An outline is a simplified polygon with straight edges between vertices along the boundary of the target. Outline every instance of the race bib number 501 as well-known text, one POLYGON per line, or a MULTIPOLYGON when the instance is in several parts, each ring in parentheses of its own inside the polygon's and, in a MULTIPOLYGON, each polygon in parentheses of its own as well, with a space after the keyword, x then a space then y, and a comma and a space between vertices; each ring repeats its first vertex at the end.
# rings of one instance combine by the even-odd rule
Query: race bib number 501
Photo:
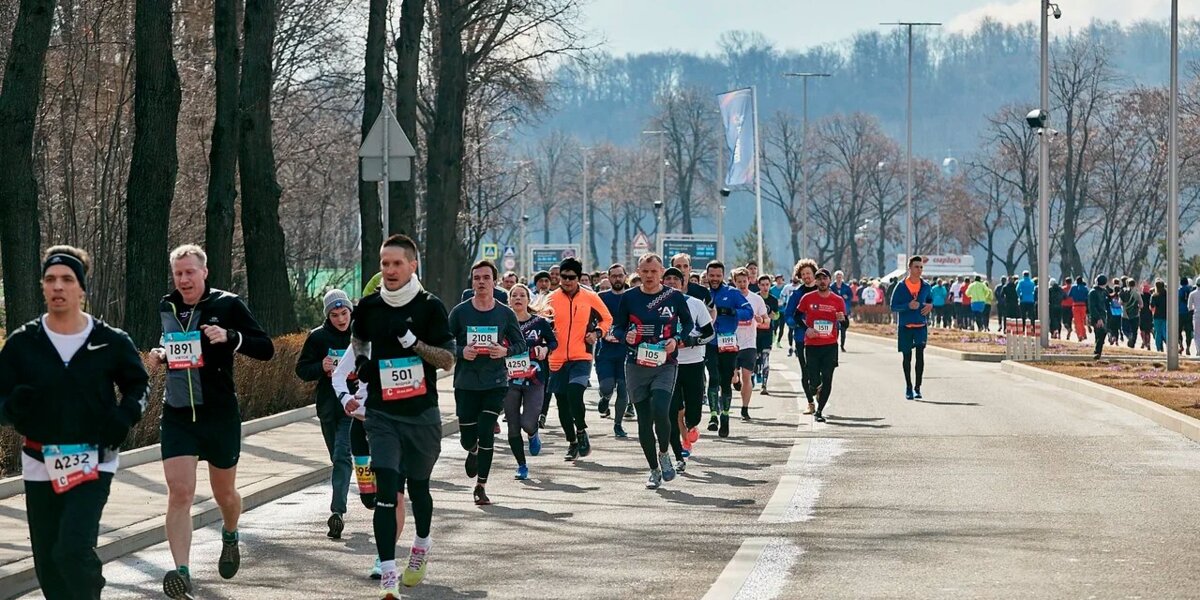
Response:
POLYGON ((390 401, 403 400, 426 395, 425 371, 422 361, 417 357, 409 357, 386 360, 380 360, 380 384, 383 401, 390 401))

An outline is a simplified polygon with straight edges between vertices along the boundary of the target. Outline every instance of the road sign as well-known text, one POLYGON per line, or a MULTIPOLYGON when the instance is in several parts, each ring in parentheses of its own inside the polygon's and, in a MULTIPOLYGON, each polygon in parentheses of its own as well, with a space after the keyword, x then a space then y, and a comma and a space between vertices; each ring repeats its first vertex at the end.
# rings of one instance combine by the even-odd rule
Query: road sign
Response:
POLYGON ((688 254, 691 258, 690 262, 693 270, 702 270, 708 262, 717 259, 718 253, 718 237, 714 234, 665 234, 662 238, 659 249, 665 261, 670 261, 671 257, 680 253, 688 254))
POLYGON ((503 268, 506 270, 514 270, 516 267, 516 251, 514 247, 510 246, 505 246, 503 254, 503 268))
POLYGON ((367 181, 384 181, 384 163, 385 149, 388 159, 387 178, 391 181, 407 181, 411 179, 411 159, 417 155, 415 149, 403 131, 389 107, 385 106, 380 113, 360 147, 358 154, 362 164, 362 180, 367 181))
POLYGON ((482 246, 482 257, 486 260, 495 260, 499 258, 499 248, 497 244, 491 243, 484 243, 482 246))
POLYGON ((581 246, 573 244, 534 244, 529 246, 529 264, 532 268, 531 273, 536 273, 544 270, 548 271, 552 267, 558 265, 564 258, 577 257, 581 246))
POLYGON ((638 231, 632 242, 632 254, 635 261, 650 251, 650 243, 648 237, 643 232, 638 231))

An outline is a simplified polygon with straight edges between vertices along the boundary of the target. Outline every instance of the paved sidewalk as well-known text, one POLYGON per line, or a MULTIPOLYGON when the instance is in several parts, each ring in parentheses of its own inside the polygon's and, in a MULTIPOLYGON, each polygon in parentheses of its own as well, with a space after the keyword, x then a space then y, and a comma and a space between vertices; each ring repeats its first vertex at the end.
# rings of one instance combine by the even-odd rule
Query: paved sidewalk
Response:
MULTIPOLYGON (((245 511, 329 479, 331 469, 317 418, 310 418, 244 437, 238 468, 238 485, 245 511)), ((167 502, 167 492, 160 461, 156 461, 118 470, 101 522, 98 552, 102 560, 107 561, 165 540, 164 521, 167 502)), ((26 501, 24 493, 0 500, 0 598, 11 598, 36 587, 26 516, 26 501)), ((208 469, 202 463, 197 471, 196 497, 192 513, 194 526, 198 528, 220 520, 220 515, 208 482, 208 469)), ((445 436, 457 431, 451 377, 439 378, 439 397, 445 436)))

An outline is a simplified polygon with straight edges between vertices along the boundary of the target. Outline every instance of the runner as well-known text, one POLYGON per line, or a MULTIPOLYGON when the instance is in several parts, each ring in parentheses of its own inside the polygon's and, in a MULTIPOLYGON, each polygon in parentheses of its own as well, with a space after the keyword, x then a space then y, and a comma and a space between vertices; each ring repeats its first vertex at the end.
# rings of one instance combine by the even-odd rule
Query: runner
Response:
POLYGON ((747 268, 738 268, 733 271, 733 280, 737 289, 752 307, 752 317, 739 322, 736 332, 737 343, 739 348, 736 360, 737 372, 734 376, 734 387, 741 392, 741 417, 743 421, 750 421, 749 406, 753 388, 753 376, 758 364, 757 347, 758 330, 769 322, 767 307, 759 294, 750 288, 750 274, 747 268))
MULTIPOLYGON (((611 399, 615 390, 617 398, 617 413, 614 425, 614 433, 616 437, 623 438, 627 436, 621 424, 629 406, 624 368, 626 354, 624 344, 617 339, 606 335, 601 341, 595 357, 595 366, 599 383, 600 399, 598 405, 598 412, 602 418, 608 418, 611 413, 609 409, 611 399)), ((626 271, 623 265, 618 263, 611 265, 608 271, 610 290, 599 293, 600 297, 610 314, 614 314, 626 289, 626 271)))
POLYGON ((639 440, 650 469, 646 487, 655 490, 664 481, 672 481, 677 474, 668 451, 672 434, 672 421, 676 421, 677 413, 670 412, 677 375, 676 349, 699 345, 686 295, 662 284, 663 262, 659 254, 647 253, 638 260, 638 272, 642 281, 641 286, 625 293, 614 317, 611 335, 624 341, 628 348, 626 371, 631 399, 637 406, 639 440))
POLYGON ((811 380, 809 386, 817 392, 817 404, 813 419, 818 422, 826 422, 824 411, 831 393, 834 370, 838 365, 838 324, 846 319, 844 299, 830 291, 830 273, 822 268, 816 272, 817 290, 805 294, 798 303, 798 312, 802 315, 805 326, 804 351, 806 358, 808 376, 811 380))
POLYGON ((754 319, 754 313, 748 300, 738 291, 724 283, 724 264, 715 260, 709 262, 706 268, 706 277, 712 300, 712 308, 716 314, 714 321, 714 338, 708 343, 706 351, 706 366, 709 376, 707 394, 710 413, 709 431, 718 431, 719 437, 728 437, 728 413, 732 399, 731 383, 736 366, 739 347, 737 336, 738 323, 754 319))
POLYGON ((537 457, 540 453, 542 444, 538 432, 539 428, 538 421, 544 397, 544 389, 549 372, 546 360, 549 354, 558 344, 552 327, 548 321, 528 311, 530 291, 524 284, 517 284, 510 291, 510 301, 528 350, 528 355, 516 355, 506 360, 510 385, 504 402, 509 444, 518 465, 514 478, 520 480, 528 479, 529 475, 525 454, 523 431, 529 436, 529 454, 537 457))
MULTIPOLYGON (((794 333, 793 343, 796 349, 796 355, 801 368, 801 381, 808 405, 805 414, 813 414, 817 409, 815 389, 811 384, 812 379, 807 369, 807 358, 804 350, 807 325, 799 308, 802 297, 817 290, 815 277, 817 270, 816 262, 811 259, 802 259, 795 264, 794 277, 799 279, 801 283, 793 292, 784 310, 784 316, 794 333)), ((878 292, 875 288, 867 287, 864 292, 864 304, 873 305, 877 302, 878 292)))
MULTIPOLYGON (((781 342, 785 324, 782 318, 782 313, 777 310, 773 316, 772 323, 772 336, 774 340, 775 347, 781 347, 781 342)), ((786 304, 786 300, 783 296, 784 283, 784 279, 782 275, 775 275, 774 284, 770 288, 770 294, 776 301, 777 307, 782 307, 786 304)))
POLYGON ((933 311, 931 286, 921 278, 925 259, 919 256, 912 256, 908 263, 908 276, 894 290, 890 302, 891 311, 898 313, 897 328, 898 349, 903 355, 903 367, 906 384, 905 398, 909 400, 922 398, 921 389, 924 367, 924 353, 928 337, 928 315, 933 311), (912 371, 912 361, 914 350, 916 354, 916 363, 915 386, 912 371))
POLYGON ((96 550, 100 521, 119 462, 118 449, 144 412, 149 378, 136 348, 128 335, 83 311, 90 258, 84 250, 62 245, 49 248, 43 256, 41 286, 47 312, 9 335, 0 352, 0 425, 11 425, 23 438, 20 454, 28 528, 36 578, 46 598, 100 598, 105 580, 96 550), (120 388, 119 401, 114 388, 120 388))
POLYGON ((712 297, 709 288, 697 281, 693 282, 693 276, 690 263, 691 259, 690 255, 683 253, 679 253, 671 257, 671 263, 672 267, 678 269, 684 276, 687 288, 686 294, 701 301, 707 307, 712 307, 712 297))
MULTIPOLYGON (((402 583, 410 587, 421 583, 428 569, 433 502, 429 486, 430 476, 441 451, 442 430, 436 382, 437 369, 448 370, 455 365, 455 348, 445 308, 440 299, 423 289, 416 274, 420 259, 416 244, 405 235, 392 235, 380 246, 381 285, 377 292, 362 299, 356 311, 351 330, 354 354, 370 357, 360 373, 360 382, 368 387, 365 405, 365 428, 370 440, 371 464, 376 476, 376 508, 372 524, 382 569, 381 598, 399 600, 399 578, 396 571, 395 546, 403 527, 403 512, 397 503, 407 485, 417 532, 402 583)), ((348 393, 345 380, 334 375, 333 385, 348 413, 363 413, 364 404, 348 393)))
POLYGON ((770 355, 775 324, 779 321, 780 309, 779 300, 770 293, 770 278, 765 275, 759 277, 759 295, 765 304, 769 320, 765 327, 760 325, 757 331, 757 359, 756 372, 761 388, 761 394, 770 395, 766 385, 770 372, 770 355))
POLYGON ((834 280, 831 286, 831 290, 843 298, 847 311, 847 317, 844 322, 844 325, 839 327, 840 350, 845 353, 846 335, 850 321, 852 301, 854 295, 850 285, 844 281, 844 272, 838 269, 834 274, 834 280))
MULTIPOLYGON (((782 331, 785 327, 787 331, 787 338, 789 342, 788 349, 788 357, 793 356, 795 347, 793 342, 795 335, 794 328, 785 311, 781 310, 781 331, 778 338, 782 339, 782 331)), ((786 308, 789 304, 792 295, 798 288, 801 284, 801 280, 793 275, 792 278, 783 288, 780 295, 780 303, 781 309, 786 308)), ((777 347, 779 344, 780 339, 777 339, 777 347)))
POLYGON ((482 506, 492 504, 485 490, 493 460, 495 428, 508 393, 508 372, 505 358, 509 356, 529 358, 524 336, 513 312, 493 296, 498 271, 491 261, 482 260, 471 266, 473 297, 452 309, 448 317, 450 331, 456 342, 456 367, 454 371, 456 414, 459 421, 461 446, 468 452, 464 467, 467 477, 475 480, 473 495, 475 505, 482 506))
MULTIPOLYGON (((671 414, 673 415, 671 444, 676 460, 676 471, 683 472, 686 467, 686 461, 699 437, 698 425, 700 421, 704 398, 705 376, 705 355, 707 344, 714 335, 712 318, 708 309, 701 300, 688 295, 687 302, 698 339, 696 345, 678 350, 676 358, 678 373, 671 406, 671 414)), ((681 270, 672 267, 666 270, 664 277, 665 284, 681 292, 685 291, 685 279, 681 270)))
POLYGON ((236 471, 241 445, 241 418, 234 383, 234 357, 237 352, 260 361, 270 360, 274 354, 273 343, 238 296, 207 286, 207 254, 196 245, 182 245, 171 252, 170 258, 175 290, 163 298, 159 306, 164 347, 150 350, 150 367, 167 366, 164 403, 161 421, 161 453, 168 494, 166 533, 176 568, 163 577, 163 591, 170 598, 189 598, 191 593, 189 562, 193 524, 192 517, 198 460, 208 461, 211 491, 222 514, 222 549, 217 569, 225 580, 234 577, 240 566, 238 522, 243 507, 236 486, 236 471))
MULTIPOLYGON (((345 292, 338 288, 326 293, 323 301, 325 320, 323 324, 309 332, 295 367, 296 374, 302 381, 317 382, 315 404, 323 438, 333 467, 331 481, 332 494, 327 537, 340 540, 344 526, 349 486, 353 465, 350 440, 353 417, 346 414, 333 389, 331 376, 350 344, 351 303, 345 292)), ((357 381, 351 384, 351 391, 357 391, 357 381)), ((355 363, 352 354, 349 363, 355 363)))
MULTIPOLYGON (((1087 320, 1092 324, 1095 343, 1093 358, 1098 361, 1101 357, 1107 332, 1106 326, 1111 306, 1111 300, 1106 288, 1109 279, 1104 275, 1097 275, 1093 289, 1087 292, 1086 307, 1087 320)), ((1158 314, 1165 314, 1165 310, 1158 314)))
POLYGON ((569 445, 564 460, 571 461, 590 455, 591 447, 587 433, 586 414, 583 397, 591 376, 592 350, 596 342, 612 326, 612 316, 597 294, 580 286, 578 278, 583 268, 576 258, 566 258, 560 264, 558 270, 561 288, 550 293, 547 300, 548 307, 552 311, 554 328, 559 345, 550 355, 550 387, 557 399, 560 422, 569 445))

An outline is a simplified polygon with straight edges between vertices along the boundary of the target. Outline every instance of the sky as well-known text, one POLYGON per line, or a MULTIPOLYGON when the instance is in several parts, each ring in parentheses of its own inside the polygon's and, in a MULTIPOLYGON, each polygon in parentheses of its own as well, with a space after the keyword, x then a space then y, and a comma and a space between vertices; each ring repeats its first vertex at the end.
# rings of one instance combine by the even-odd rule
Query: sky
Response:
MULTIPOLYGON (((717 51, 717 39, 722 32, 732 30, 758 31, 781 49, 800 49, 843 41, 859 30, 884 28, 878 23, 892 21, 919 21, 942 22, 948 31, 970 30, 987 15, 1010 24, 1037 19, 1039 0, 613 0, 589 0, 584 10, 585 25, 606 50, 616 55, 672 50, 708 53, 717 51)), ((1128 24, 1142 19, 1168 20, 1171 0, 1059 0, 1063 16, 1051 25, 1051 31, 1083 28, 1094 19, 1113 20, 1128 24)), ((1182 18, 1200 18, 1200 2, 1183 1, 1180 7, 1182 18)))

